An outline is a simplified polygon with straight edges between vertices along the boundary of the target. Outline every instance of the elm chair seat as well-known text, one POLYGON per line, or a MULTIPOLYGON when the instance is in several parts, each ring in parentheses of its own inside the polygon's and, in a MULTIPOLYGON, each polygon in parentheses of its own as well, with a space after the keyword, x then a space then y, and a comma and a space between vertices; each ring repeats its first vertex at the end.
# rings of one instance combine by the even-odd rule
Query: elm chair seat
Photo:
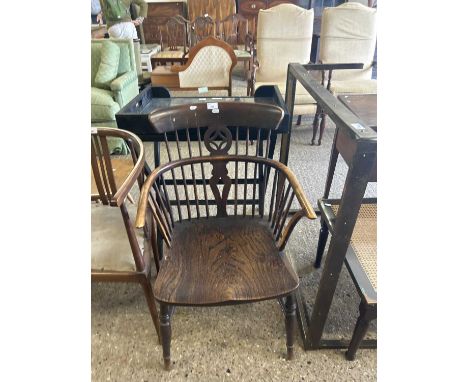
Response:
POLYGON ((272 231, 266 221, 258 218, 251 219, 230 217, 204 220, 186 221, 175 225, 172 248, 165 248, 165 260, 162 264, 154 288, 155 297, 159 302, 181 305, 207 305, 214 304, 250 302, 273 298, 293 292, 299 286, 299 280, 288 259, 276 246, 272 231))

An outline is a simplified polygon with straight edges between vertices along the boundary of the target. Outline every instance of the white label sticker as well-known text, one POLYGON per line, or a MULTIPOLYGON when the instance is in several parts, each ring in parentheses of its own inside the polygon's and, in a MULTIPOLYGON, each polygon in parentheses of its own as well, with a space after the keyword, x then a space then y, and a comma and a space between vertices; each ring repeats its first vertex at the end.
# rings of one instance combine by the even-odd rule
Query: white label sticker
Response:
POLYGON ((97 128, 96 127, 92 127, 91 130, 91 134, 97 134, 97 128))
POLYGON ((214 100, 222 100, 222 98, 211 98, 214 100))
POLYGON ((199 98, 200 101, 205 101, 208 99, 204 98, 199 98))
POLYGON ((215 108, 217 109, 212 109, 212 113, 218 114, 219 113, 219 109, 215 108))
POLYGON ((190 106, 190 110, 196 110, 197 108, 197 106, 190 106))
POLYGON ((366 128, 363 126, 359 123, 352 123, 351 126, 358 130, 363 130, 366 128))
POLYGON ((204 93, 208 92, 208 87, 204 86, 206 87, 199 87, 198 90, 199 93, 204 93))
POLYGON ((214 109, 218 109, 218 104, 217 102, 213 102, 213 103, 208 102, 207 105, 207 109, 210 110, 214 109))

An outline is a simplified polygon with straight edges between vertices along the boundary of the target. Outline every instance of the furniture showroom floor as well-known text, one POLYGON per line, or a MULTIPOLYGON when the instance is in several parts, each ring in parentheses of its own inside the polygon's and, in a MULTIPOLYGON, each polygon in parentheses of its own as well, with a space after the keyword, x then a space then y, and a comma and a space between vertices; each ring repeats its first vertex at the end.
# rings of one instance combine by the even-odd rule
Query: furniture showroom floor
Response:
MULTIPOLYGON (((209 308, 177 308, 172 320, 173 334, 171 352, 173 367, 170 372, 164 371, 162 361, 162 348, 158 345, 157 336, 141 288, 138 284, 125 284, 93 283, 91 300, 92 306, 92 377, 93 381, 260 381, 375 381, 377 377, 377 350, 358 350, 356 361, 351 362, 344 359, 344 350, 332 350, 304 351, 298 330, 295 345, 295 360, 285 361, 285 338, 284 319, 279 304, 273 300, 254 304, 209 308)), ((305 116, 300 126, 293 125, 289 164, 315 208, 323 192, 334 128, 330 121, 327 125, 321 146, 310 146, 312 116, 305 116)), ((286 250, 296 266, 309 304, 313 303, 321 272, 313 267, 321 220, 309 221, 303 219, 298 225, 290 240, 286 250)), ((347 271, 344 266, 326 325, 324 338, 341 338, 350 339, 358 315, 359 297, 347 271)), ((237 65, 233 80, 233 95, 246 95, 246 82, 243 75, 243 65, 237 65)), ((331 197, 338 197, 346 176, 346 166, 339 160, 336 180, 332 187, 331 197)), ((145 143, 147 162, 153 167, 153 156, 152 145, 145 143)), ((376 324, 372 323, 367 336, 376 337, 376 324)), ((366 196, 376 196, 376 187, 369 187, 366 196)), ((181 92, 174 95, 196 95, 196 93, 181 92)), ((216 92, 223 96, 227 92, 216 92)))

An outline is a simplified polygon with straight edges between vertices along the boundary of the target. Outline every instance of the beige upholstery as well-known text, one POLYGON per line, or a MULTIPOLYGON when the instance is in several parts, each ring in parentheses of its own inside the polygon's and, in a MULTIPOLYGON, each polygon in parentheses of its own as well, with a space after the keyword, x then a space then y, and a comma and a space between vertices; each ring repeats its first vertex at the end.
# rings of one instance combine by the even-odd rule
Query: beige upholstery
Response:
POLYGON ((334 81, 332 80, 331 84, 330 89, 333 94, 344 94, 348 93, 352 94, 359 93, 366 94, 364 93, 373 94, 377 94, 377 81, 370 79, 363 79, 361 80, 354 80, 334 81))
POLYGON ((178 51, 168 51, 170 50, 166 51, 159 52, 153 57, 160 58, 182 58, 184 54, 184 52, 182 51, 176 50, 178 51))
POLYGON ((289 63, 294 62, 305 64, 309 62, 310 56, 312 38, 314 14, 313 9, 307 10, 292 4, 282 4, 268 9, 259 11, 257 30, 257 59, 260 65, 256 75, 257 82, 265 82, 274 81, 279 83, 283 82, 286 83, 287 69, 289 63))
MULTIPOLYGON (((310 57, 313 29, 314 13, 313 9, 307 10, 292 4, 282 4, 265 10, 259 10, 257 30, 257 59, 259 66, 256 72, 256 81, 255 88, 266 84, 277 85, 284 97, 285 91, 288 63, 295 63, 308 64, 310 57)), ((315 112, 315 101, 299 83, 296 92, 296 105, 306 105, 302 107, 295 107, 294 114, 306 114, 302 112, 307 110, 307 114, 315 112)))
POLYGON ((349 2, 336 7, 323 9, 319 58, 322 63, 364 63, 364 68, 360 70, 337 70, 333 72, 331 91, 336 93, 347 92, 369 92, 369 89, 375 89, 371 92, 377 92, 376 83, 365 83, 358 85, 357 80, 372 81, 372 64, 376 42, 376 22, 377 10, 354 2, 349 2), (339 81, 351 81, 342 83, 339 81), (357 91, 348 90, 352 88, 357 91))
MULTIPOLYGON (((298 81, 296 84, 296 93, 294 111, 294 115, 314 114, 316 110, 316 105, 315 101, 301 84, 298 81)), ((256 82, 256 89, 264 85, 277 85, 284 99, 285 97, 286 87, 286 83, 261 82, 256 82)))
MULTIPOLYGON (((127 233, 124 224, 120 208, 116 207, 105 206, 100 203, 91 203, 91 269, 94 271, 136 271, 135 261, 131 250, 127 233)), ((136 212, 136 205, 126 203, 132 225, 135 220, 136 212)), ((143 230, 135 230, 136 236, 143 254, 144 240, 144 235, 143 230)))
POLYGON ((230 56, 226 50, 218 46, 209 45, 202 48, 198 51, 189 66, 183 71, 179 73, 180 88, 188 87, 188 88, 205 86, 210 87, 228 87, 230 84, 230 73, 233 62, 230 56))

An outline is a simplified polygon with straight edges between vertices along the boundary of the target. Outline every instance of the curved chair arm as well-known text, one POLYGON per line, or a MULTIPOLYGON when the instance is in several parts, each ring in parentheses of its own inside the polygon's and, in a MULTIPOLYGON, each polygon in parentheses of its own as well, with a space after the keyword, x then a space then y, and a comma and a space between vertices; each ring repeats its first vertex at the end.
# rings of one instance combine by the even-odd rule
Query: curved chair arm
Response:
MULTIPOLYGON (((102 185, 96 184, 104 204, 108 201, 110 205, 117 206, 121 206, 133 186, 142 172, 145 160, 144 155, 144 148, 142 140, 134 134, 127 131, 114 128, 99 127, 95 128, 91 131, 92 140, 95 139, 95 145, 92 145, 92 155, 99 155, 105 163, 106 167, 112 170, 109 151, 107 146, 106 137, 116 137, 124 139, 126 141, 130 140, 134 142, 137 149, 131 147, 131 151, 134 163, 134 166, 128 175, 113 195, 110 197, 104 189, 102 185)), ((108 172, 105 176, 109 179, 111 189, 116 187, 114 178, 114 174, 108 172)), ((101 173, 97 160, 92 160, 92 168, 94 173, 101 173)))
MULTIPOLYGON (((145 213, 147 209, 150 194, 157 179, 165 173, 184 166, 192 166, 196 164, 210 163, 214 168, 218 166, 222 163, 235 162, 252 163, 258 165, 263 165, 267 168, 272 168, 278 170, 273 181, 274 186, 270 203, 270 212, 268 220, 271 224, 275 238, 281 250, 284 248, 294 227, 302 217, 306 217, 310 219, 316 219, 315 213, 296 177, 288 167, 277 161, 261 157, 233 155, 221 155, 219 156, 208 156, 187 158, 167 163, 156 168, 147 178, 141 190, 136 219, 135 224, 137 228, 142 228, 145 223, 145 213), (284 229, 283 228, 287 218, 288 212, 294 197, 297 199, 301 207, 299 211, 294 214, 284 229), (286 180, 289 182, 286 188, 286 180), (274 210, 272 210, 274 204, 274 210)), ((156 206, 156 220, 166 242, 170 247, 171 243, 170 231, 173 224, 166 217, 170 214, 165 209, 168 205, 166 199, 164 207, 164 202, 156 206)), ((156 199, 164 200, 159 194, 156 199)), ((228 183, 232 183, 229 178, 228 183)))

